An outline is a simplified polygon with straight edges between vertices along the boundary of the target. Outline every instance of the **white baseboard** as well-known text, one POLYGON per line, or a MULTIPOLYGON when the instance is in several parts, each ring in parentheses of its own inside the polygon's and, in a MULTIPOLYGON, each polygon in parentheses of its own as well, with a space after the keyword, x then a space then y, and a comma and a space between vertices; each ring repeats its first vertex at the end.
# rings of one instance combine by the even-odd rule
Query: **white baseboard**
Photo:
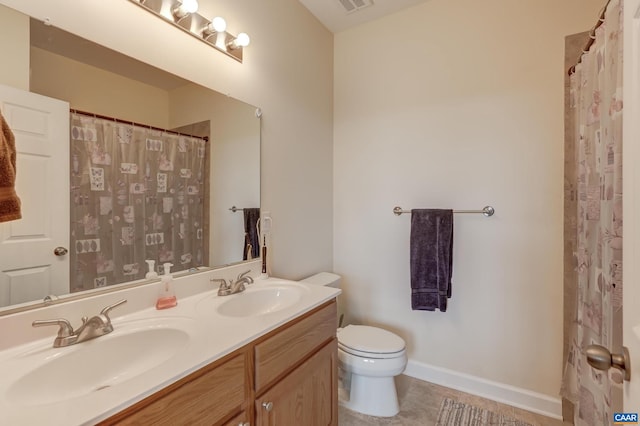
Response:
POLYGON ((422 380, 485 398, 557 419, 562 419, 562 404, 560 398, 554 398, 547 395, 466 374, 443 368, 430 365, 416 361, 410 360, 403 374, 422 380))

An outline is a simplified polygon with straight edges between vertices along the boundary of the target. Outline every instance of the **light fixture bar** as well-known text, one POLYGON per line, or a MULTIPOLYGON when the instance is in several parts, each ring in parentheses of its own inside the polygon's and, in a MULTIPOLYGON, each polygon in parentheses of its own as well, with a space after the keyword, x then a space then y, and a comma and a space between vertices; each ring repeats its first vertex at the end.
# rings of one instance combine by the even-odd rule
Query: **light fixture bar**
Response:
POLYGON ((198 13, 187 13, 183 14, 184 8, 177 14, 175 12, 181 8, 182 1, 178 0, 130 0, 130 1, 157 16, 176 27, 184 31, 197 39, 230 57, 242 63, 243 61, 243 46, 237 45, 236 40, 238 38, 224 31, 218 32, 203 31, 213 23, 198 13))

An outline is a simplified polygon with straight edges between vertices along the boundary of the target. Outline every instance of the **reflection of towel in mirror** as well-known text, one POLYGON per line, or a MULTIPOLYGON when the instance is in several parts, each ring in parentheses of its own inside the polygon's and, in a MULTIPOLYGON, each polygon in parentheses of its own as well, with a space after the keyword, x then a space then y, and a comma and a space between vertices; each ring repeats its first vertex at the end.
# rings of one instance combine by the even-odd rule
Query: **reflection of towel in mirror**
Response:
POLYGON ((244 219, 245 241, 243 252, 243 260, 253 259, 259 257, 259 238, 257 228, 257 223, 260 216, 260 208, 244 208, 244 219))
POLYGON ((21 211, 21 203, 15 191, 16 167, 16 161, 15 138, 4 118, 0 113, 0 222, 5 222, 22 218, 21 211))
POLYGON ((438 309, 443 312, 447 309, 447 299, 451 297, 451 288, 453 245, 453 210, 413 209, 412 216, 410 243, 410 266, 412 297, 412 310, 433 310, 438 309))

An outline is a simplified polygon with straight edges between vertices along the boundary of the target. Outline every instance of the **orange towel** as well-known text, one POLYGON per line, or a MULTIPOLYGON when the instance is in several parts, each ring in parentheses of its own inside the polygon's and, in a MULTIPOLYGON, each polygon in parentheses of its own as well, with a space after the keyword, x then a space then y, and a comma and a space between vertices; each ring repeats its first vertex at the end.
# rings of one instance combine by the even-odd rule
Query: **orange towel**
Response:
POLYGON ((16 159, 15 138, 4 118, 0 113, 0 208, 0 222, 5 222, 22 218, 21 211, 21 202, 15 191, 16 167, 16 159))

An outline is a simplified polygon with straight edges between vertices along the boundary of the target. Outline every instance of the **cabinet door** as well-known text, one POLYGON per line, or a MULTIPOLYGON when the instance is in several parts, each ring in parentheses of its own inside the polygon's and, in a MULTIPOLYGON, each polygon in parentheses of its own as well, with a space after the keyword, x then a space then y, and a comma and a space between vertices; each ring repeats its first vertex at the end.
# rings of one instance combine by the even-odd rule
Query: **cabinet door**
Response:
POLYGON ((309 359, 266 392, 255 401, 256 407, 256 425, 261 426, 289 426, 294 425, 317 426, 337 425, 337 341, 334 339, 309 359))

